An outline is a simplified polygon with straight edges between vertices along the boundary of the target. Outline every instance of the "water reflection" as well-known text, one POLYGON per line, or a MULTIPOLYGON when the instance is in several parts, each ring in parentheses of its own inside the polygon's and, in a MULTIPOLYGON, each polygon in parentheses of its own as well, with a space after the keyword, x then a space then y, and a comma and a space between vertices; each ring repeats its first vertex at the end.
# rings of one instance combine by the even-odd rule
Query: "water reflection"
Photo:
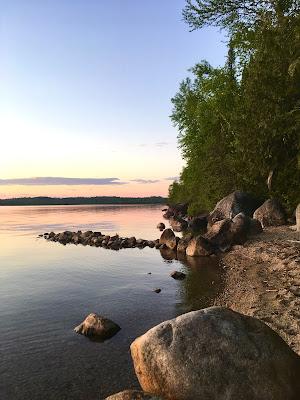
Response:
POLYGON ((90 229, 111 235, 117 232, 122 236, 133 236, 156 240, 160 234, 155 225, 162 220, 161 206, 83 206, 56 206, 44 207, 0 207, 0 313, 1 317, 0 400, 23 400, 58 399, 87 400, 102 399, 112 393, 131 387, 138 387, 129 352, 130 342, 154 325, 188 311, 212 305, 215 297, 222 288, 222 276, 218 258, 187 258, 170 251, 159 251, 155 249, 126 249, 114 251, 88 246, 62 245, 35 238, 37 234, 53 230, 85 230, 90 229), (102 343, 92 342, 73 332, 73 328, 81 322, 92 311, 109 317, 121 326, 121 331, 109 341, 102 343), (184 281, 175 281, 169 275, 174 269, 187 273, 184 281), (162 288, 161 294, 154 293, 153 288, 162 288))
POLYGON ((211 306, 213 305, 216 298, 221 292, 224 286, 224 271, 221 264, 220 258, 215 256, 205 257, 193 257, 187 256, 183 253, 177 253, 176 251, 168 249, 160 249, 160 253, 165 262, 170 263, 174 260, 179 261, 181 270, 186 273, 186 277, 178 287, 178 297, 179 301, 176 304, 177 313, 187 312, 211 306))

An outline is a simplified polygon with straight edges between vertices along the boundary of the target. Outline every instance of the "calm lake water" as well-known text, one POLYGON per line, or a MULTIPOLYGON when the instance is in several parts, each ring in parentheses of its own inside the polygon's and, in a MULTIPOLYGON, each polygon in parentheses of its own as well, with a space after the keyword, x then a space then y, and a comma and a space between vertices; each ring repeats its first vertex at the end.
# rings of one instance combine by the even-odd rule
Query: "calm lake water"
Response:
POLYGON ((70 230, 96 230, 104 233, 148 239, 154 239, 160 237, 155 225, 162 220, 161 206, 37 206, 31 207, 0 207, 0 399, 5 400, 101 400, 110 394, 129 388, 139 387, 134 373, 129 350, 130 342, 154 325, 188 311, 212 305, 222 286, 222 276, 216 260, 204 258, 176 260, 173 253, 162 254, 156 249, 126 249, 115 251, 79 245, 63 245, 47 241, 36 236, 44 232, 70 230), (115 337, 103 343, 97 343, 75 333, 73 329, 92 311, 108 317, 120 325, 122 329, 115 337), (174 269, 188 273, 185 281, 174 281, 169 275, 174 269), (153 288, 162 288, 161 294, 154 293, 153 288))

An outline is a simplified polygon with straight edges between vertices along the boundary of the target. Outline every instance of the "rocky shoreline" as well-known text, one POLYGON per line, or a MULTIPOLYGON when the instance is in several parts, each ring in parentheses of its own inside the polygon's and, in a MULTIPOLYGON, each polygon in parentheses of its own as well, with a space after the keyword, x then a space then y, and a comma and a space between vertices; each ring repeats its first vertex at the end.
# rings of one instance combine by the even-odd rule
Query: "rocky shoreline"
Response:
MULTIPOLYGON (((211 213, 190 219, 186 217, 186 205, 165 209, 164 217, 169 220, 172 229, 166 228, 162 222, 157 227, 163 231, 159 239, 150 240, 104 235, 100 232, 68 232, 44 234, 45 239, 65 245, 69 243, 87 245, 115 250, 126 248, 154 248, 172 253, 172 258, 221 256, 225 277, 224 289, 216 299, 213 307, 184 314, 173 320, 167 321, 151 329, 131 344, 131 353, 136 374, 143 391, 129 390, 111 396, 106 400, 164 400, 214 399, 233 400, 237 399, 252 400, 296 400, 300 397, 300 231, 300 210, 298 205, 295 221, 289 221, 283 208, 276 200, 270 199, 259 205, 248 195, 242 192, 234 192, 220 201, 211 213), (288 222, 296 222, 296 227, 288 226, 288 222), (182 237, 176 236, 174 232, 184 232, 182 237)), ((106 318, 91 313, 76 331, 87 336, 110 336, 118 332, 119 326, 106 318)), ((186 276, 176 276, 175 272, 174 279, 184 279, 186 276)))
POLYGON ((251 336, 252 345, 257 340, 256 346, 261 346, 262 341, 268 341, 267 348, 272 344, 268 342, 269 331, 263 329, 263 334, 255 328, 253 334, 247 323, 240 332, 233 335, 230 342, 225 345, 228 322, 221 312, 217 327, 226 323, 226 330, 217 335, 214 329, 205 339, 200 354, 196 348, 200 341, 196 333, 189 338, 193 323, 197 332, 207 330, 206 321, 196 322, 193 313, 184 314, 192 321, 189 329, 183 333, 176 333, 180 327, 178 319, 167 321, 147 332, 132 345, 132 355, 136 373, 145 392, 132 391, 128 390, 111 396, 107 400, 179 399, 231 399, 297 400, 300 396, 300 389, 297 383, 300 375, 299 365, 300 357, 300 233, 295 231, 289 226, 266 227, 263 233, 250 239, 243 245, 236 245, 222 257, 225 271, 225 288, 215 301, 216 310, 232 310, 250 318, 250 324, 256 325, 256 321, 271 328, 270 337, 275 335, 277 343, 270 354, 266 358, 262 349, 255 356, 251 355, 251 347, 247 348, 245 343, 241 345, 241 335, 251 336), (294 366, 281 364, 284 356, 275 356, 281 345, 283 351, 287 351, 295 362, 294 366), (188 372, 176 365, 180 356, 180 366, 186 359, 193 369, 188 372), (287 370, 294 376, 289 383, 284 382, 283 370, 287 370), (251 371, 255 371, 249 387, 244 381, 251 371), (222 358, 213 367, 210 361, 220 353, 222 358), (241 352, 235 359, 228 362, 228 356, 241 352), (216 373, 216 367, 222 364, 223 358, 225 363, 220 372, 216 373), (267 362, 259 372, 256 364, 265 362, 267 362), (216 383, 219 379, 223 382, 219 392, 216 383), (170 322, 173 327, 171 336, 167 327, 170 322), (152 331, 157 333, 159 340, 153 338, 152 331), (229 377, 224 378, 224 371, 229 371, 229 377), (202 379, 212 384, 207 388, 202 379), (253 357, 254 363, 250 366, 249 357, 253 357), (211 353, 208 349, 209 343, 213 343, 211 353), (272 368, 272 372, 268 375, 267 368, 272 368), (230 395, 220 394, 228 390, 230 395), (193 346, 193 350, 188 349, 189 344, 193 346), (169 362, 162 362, 165 356, 169 362), (200 371, 194 372, 200 364, 200 371), (159 367, 164 364, 166 369, 159 367), (230 344, 232 350, 227 349, 230 344), (147 346, 143 344, 146 339, 147 346), (175 382, 180 382, 178 387, 175 382), (239 350, 240 344, 243 349, 239 350))

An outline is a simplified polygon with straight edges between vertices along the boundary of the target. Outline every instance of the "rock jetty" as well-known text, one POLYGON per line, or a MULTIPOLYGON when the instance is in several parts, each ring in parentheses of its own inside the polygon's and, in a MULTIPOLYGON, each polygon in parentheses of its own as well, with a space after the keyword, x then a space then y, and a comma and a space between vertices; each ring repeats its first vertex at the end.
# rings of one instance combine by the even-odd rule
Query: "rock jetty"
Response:
POLYGON ((58 242, 63 245, 70 244, 99 247, 101 247, 113 250, 119 250, 123 248, 143 248, 147 247, 154 248, 163 248, 164 246, 159 243, 159 239, 155 240, 136 239, 135 237, 121 237, 117 234, 112 236, 103 234, 100 232, 87 231, 85 232, 80 231, 74 232, 69 231, 65 231, 60 233, 53 233, 55 232, 45 233, 43 236, 46 240, 54 242, 58 242))

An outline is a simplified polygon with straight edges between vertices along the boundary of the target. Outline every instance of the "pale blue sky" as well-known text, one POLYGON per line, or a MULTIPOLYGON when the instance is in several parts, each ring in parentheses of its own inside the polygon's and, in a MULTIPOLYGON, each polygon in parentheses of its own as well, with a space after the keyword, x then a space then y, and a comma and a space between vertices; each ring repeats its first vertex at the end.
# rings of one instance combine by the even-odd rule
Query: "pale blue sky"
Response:
MULTIPOLYGON (((204 58, 216 66, 222 64, 226 53, 225 38, 215 29, 206 29, 189 33, 188 27, 182 20, 181 13, 185 0, 1 0, 0 56, 1 90, 0 94, 2 146, 0 152, 0 179, 15 179, 37 177, 102 178, 114 177, 130 183, 117 186, 91 186, 87 194, 165 194, 169 183, 165 178, 179 175, 182 164, 176 142, 177 133, 170 121, 171 105, 170 98, 176 93, 180 81, 187 76, 187 69, 204 58), (140 179, 151 180, 146 184, 131 181, 140 179)), ((32 186, 7 186, 7 192, 1 189, 0 197, 12 194, 47 194, 50 188, 38 185, 36 189, 32 186)), ((82 194, 88 188, 52 186, 50 195, 82 194)))

